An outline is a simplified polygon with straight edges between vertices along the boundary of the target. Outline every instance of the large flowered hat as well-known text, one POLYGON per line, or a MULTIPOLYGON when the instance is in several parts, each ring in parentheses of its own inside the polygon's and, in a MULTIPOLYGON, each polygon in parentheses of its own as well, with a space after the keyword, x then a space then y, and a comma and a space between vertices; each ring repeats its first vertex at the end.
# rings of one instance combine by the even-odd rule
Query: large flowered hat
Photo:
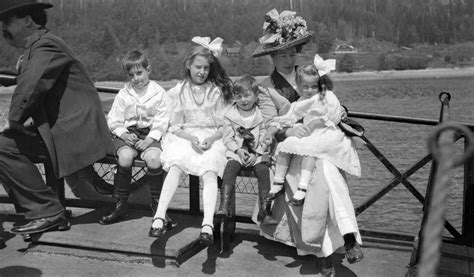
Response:
POLYGON ((306 22, 301 16, 296 16, 296 12, 290 11, 283 11, 280 15, 276 9, 273 9, 265 15, 265 21, 263 25, 263 36, 259 40, 260 44, 253 54, 253 57, 258 57, 299 45, 307 43, 312 35, 312 32, 308 31, 307 28, 306 22))
POLYGON ((31 8, 47 9, 53 7, 53 5, 52 4, 39 2, 36 0, 1 0, 0 3, 0 18, 2 18, 15 11, 20 9, 31 8))

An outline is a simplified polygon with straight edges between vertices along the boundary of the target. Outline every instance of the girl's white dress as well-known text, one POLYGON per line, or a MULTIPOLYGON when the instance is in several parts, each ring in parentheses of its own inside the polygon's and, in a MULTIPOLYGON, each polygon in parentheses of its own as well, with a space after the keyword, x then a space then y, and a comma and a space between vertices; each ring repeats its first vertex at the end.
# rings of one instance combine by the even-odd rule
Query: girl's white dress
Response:
POLYGON ((276 126, 281 127, 287 126, 291 127, 302 123, 296 123, 303 118, 303 125, 307 126, 312 125, 314 129, 309 136, 300 138, 294 137, 288 137, 284 141, 279 143, 276 150, 276 155, 280 152, 288 153, 303 156, 310 156, 328 161, 343 170, 353 175, 357 176, 361 176, 361 167, 354 143, 352 139, 344 134, 337 125, 340 120, 340 112, 341 106, 339 101, 332 91, 326 91, 325 96, 322 97, 318 94, 308 99, 298 101, 291 104, 291 107, 287 114, 274 118, 273 122, 276 126))
POLYGON ((177 166, 182 170, 188 174, 200 176, 209 171, 222 175, 227 161, 225 155, 226 148, 221 139, 215 141, 210 148, 202 153, 198 153, 193 149, 190 141, 174 135, 177 130, 181 129, 191 135, 198 137, 201 143, 207 138, 214 134, 223 127, 223 115, 229 107, 225 102, 221 90, 215 85, 209 82, 204 85, 196 86, 187 81, 183 81, 167 92, 167 105, 170 119, 168 131, 163 138, 162 145, 163 151, 161 159, 163 163, 163 167, 167 172, 171 166, 177 166), (192 94, 199 89, 201 89, 200 95, 204 94, 204 98, 192 94))

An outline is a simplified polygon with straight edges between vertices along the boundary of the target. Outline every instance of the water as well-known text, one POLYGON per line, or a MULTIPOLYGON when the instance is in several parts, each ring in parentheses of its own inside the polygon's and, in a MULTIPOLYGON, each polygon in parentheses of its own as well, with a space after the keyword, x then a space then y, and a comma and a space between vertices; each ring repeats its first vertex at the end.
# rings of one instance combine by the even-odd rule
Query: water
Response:
MULTIPOLYGON (((392 80, 354 81, 336 83, 336 92, 342 103, 351 110, 355 111, 433 119, 438 120, 440 109, 439 92, 446 91, 451 94, 450 113, 452 120, 470 123, 474 121, 474 113, 472 109, 474 105, 474 78, 468 77, 448 78, 392 80)), ((364 120, 358 120, 365 126, 366 136, 399 171, 403 173, 428 153, 427 146, 427 139, 434 127, 409 124, 364 120)), ((361 228, 372 228, 416 233, 419 229, 422 216, 422 204, 402 185, 400 184, 360 215, 357 217, 361 228)), ((359 146, 358 150, 362 166, 362 178, 349 178, 349 186, 354 205, 357 206, 374 193, 394 179, 393 175, 363 146, 359 146)), ((462 224, 461 220, 463 200, 463 168, 457 168, 454 172, 454 177, 450 183, 447 217, 448 221, 460 232, 462 224)), ((431 162, 407 179, 425 196, 431 162)), ((463 150, 460 142, 458 149, 463 150)))
MULTIPOLYGON (((338 96, 342 104, 346 106, 352 111, 435 119, 439 119, 440 105, 438 96, 441 91, 447 91, 451 93, 450 112, 452 119, 456 121, 472 123, 474 119, 474 113, 472 109, 474 105, 474 77, 441 78, 368 80, 337 80, 334 91, 338 96)), ((358 120, 366 128, 366 136, 379 150, 402 174, 428 153, 426 139, 435 127, 410 124, 386 122, 369 120, 358 120)), ((422 204, 400 183, 381 199, 358 216, 358 221, 361 228, 366 228, 417 233, 419 229, 422 216, 422 204)), ((360 143, 358 151, 362 165, 362 178, 349 177, 348 182, 351 196, 356 207, 377 191, 391 182, 395 177, 360 143)), ((455 171, 451 184, 446 218, 460 233, 462 224, 461 220, 463 187, 463 169, 458 167, 455 171)), ((245 192, 237 195, 238 214, 247 215, 252 214, 256 196, 248 193, 257 193, 253 182, 243 177, 237 188, 237 192, 245 192)), ((424 195, 426 188, 431 162, 407 179, 424 195)), ((5 104, 0 102, 0 124, 5 110, 5 104)))

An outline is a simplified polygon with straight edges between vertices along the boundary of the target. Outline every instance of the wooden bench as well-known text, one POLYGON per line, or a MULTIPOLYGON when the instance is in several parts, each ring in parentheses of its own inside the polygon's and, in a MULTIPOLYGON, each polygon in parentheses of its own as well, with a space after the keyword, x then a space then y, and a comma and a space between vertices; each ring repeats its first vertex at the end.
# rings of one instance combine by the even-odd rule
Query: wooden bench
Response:
MULTIPOLYGON (((49 161, 49 158, 45 156, 38 156, 33 159, 34 163, 43 165, 46 184, 54 190, 64 207, 72 206, 71 207, 79 206, 77 207, 95 208, 104 204, 100 201, 92 201, 85 199, 75 199, 72 201, 65 198, 65 183, 64 178, 56 178, 53 168, 49 161)), ((214 222, 216 231, 216 238, 220 237, 219 231, 222 226, 222 239, 224 250, 228 250, 231 242, 232 242, 236 227, 236 222, 240 222, 251 223, 252 221, 246 217, 240 217, 235 214, 236 207, 235 196, 235 188, 231 198, 231 209, 233 212, 229 217, 223 220, 215 218, 214 222)), ((189 175, 189 210, 185 213, 192 215, 202 215, 200 208, 200 195, 199 176, 189 175)), ((96 163, 111 165, 116 165, 116 159, 114 155, 107 155, 107 156, 97 161, 96 163)), ((239 177, 244 177, 255 178, 254 172, 244 169, 240 172, 239 177)), ((146 166, 144 161, 140 159, 135 159, 132 167, 138 167, 142 168, 146 166)), ((0 203, 10 203, 14 204, 8 196, 0 196, 0 203)), ((219 184, 222 184, 222 180, 219 179, 219 184)))

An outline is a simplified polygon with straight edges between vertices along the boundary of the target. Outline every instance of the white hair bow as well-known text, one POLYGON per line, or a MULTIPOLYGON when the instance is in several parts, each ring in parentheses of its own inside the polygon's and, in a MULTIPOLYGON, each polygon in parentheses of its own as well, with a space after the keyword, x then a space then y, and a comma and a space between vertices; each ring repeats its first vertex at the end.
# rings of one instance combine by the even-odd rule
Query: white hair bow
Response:
POLYGON ((317 53, 314 58, 314 64, 316 67, 318 71, 320 77, 323 76, 336 69, 336 61, 335 59, 331 59, 323 60, 317 53))
POLYGON ((223 49, 222 47, 223 39, 219 37, 215 38, 211 43, 210 38, 211 37, 201 37, 197 36, 192 38, 192 41, 210 50, 213 55, 218 58, 221 54, 223 49))

